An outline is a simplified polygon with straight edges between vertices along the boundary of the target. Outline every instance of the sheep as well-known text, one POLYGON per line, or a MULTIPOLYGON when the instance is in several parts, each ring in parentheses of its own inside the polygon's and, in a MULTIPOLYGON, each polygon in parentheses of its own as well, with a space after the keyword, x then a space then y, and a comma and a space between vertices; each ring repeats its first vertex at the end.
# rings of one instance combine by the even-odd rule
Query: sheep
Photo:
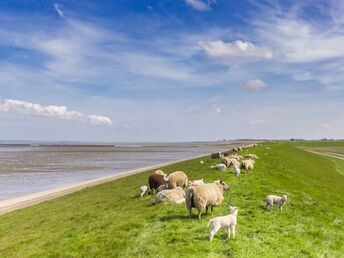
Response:
POLYGON ((217 168, 218 170, 224 172, 222 171, 226 171, 227 167, 225 164, 216 164, 218 165, 214 165, 209 168, 217 168))
POLYGON ((281 212, 283 207, 284 206, 288 199, 288 196, 286 195, 279 196, 273 195, 268 195, 266 198, 266 202, 265 209, 270 211, 273 207, 273 204, 276 204, 278 208, 279 208, 281 212))
POLYGON ((204 161, 202 160, 200 160, 200 164, 204 164, 204 161))
POLYGON ((259 157, 255 154, 249 154, 245 155, 245 159, 246 158, 259 159, 259 157))
POLYGON ((218 180, 213 183, 209 183, 193 187, 188 188, 185 195, 186 203, 186 207, 189 212, 190 219, 191 217, 191 212, 193 207, 198 210, 198 218, 201 219, 201 213, 202 209, 206 209, 206 214, 208 214, 208 208, 211 207, 211 213, 213 213, 213 207, 221 204, 224 198, 223 195, 223 191, 229 189, 229 187, 226 183, 222 181, 218 180))
POLYGON ((226 157, 222 159, 221 158, 221 162, 225 165, 227 166, 225 167, 230 167, 231 165, 236 164, 238 165, 239 163, 237 159, 233 158, 226 157))
POLYGON ((169 189, 173 189, 179 186, 180 187, 187 188, 188 186, 188 178, 186 174, 182 171, 176 171, 170 174, 165 177, 165 183, 167 183, 169 189))
POLYGON ((164 203, 171 203, 180 204, 185 202, 185 194, 184 190, 181 187, 177 187, 173 189, 164 190, 156 194, 155 199, 155 204, 164 203))
POLYGON ((250 159, 248 160, 243 160, 241 164, 241 168, 247 171, 253 170, 255 161, 250 159))
POLYGON ((238 151, 241 151, 239 152, 243 151, 243 147, 241 146, 239 146, 238 149, 238 151))
POLYGON ((244 159, 243 158, 243 156, 236 154, 232 154, 228 157, 230 158, 234 158, 238 160, 244 159))
POLYGON ((155 194, 158 187, 165 184, 166 175, 164 175, 157 173, 153 173, 149 178, 148 180, 149 186, 154 195, 155 194))
POLYGON ((220 228, 227 228, 228 235, 227 238, 228 240, 230 237, 231 231, 234 239, 235 237, 235 227, 237 223, 237 220, 238 208, 236 207, 229 206, 230 211, 230 215, 224 216, 216 217, 208 221, 207 227, 211 226, 211 228, 209 234, 209 241, 213 241, 212 240, 214 236, 220 228))
POLYGON ((240 176, 241 171, 238 165, 237 164, 233 164, 233 167, 234 173, 236 176, 240 176))
POLYGON ((217 153, 212 153, 211 156, 212 159, 216 159, 220 158, 222 154, 220 153, 222 152, 215 152, 217 153))
POLYGON ((145 185, 144 185, 140 187, 140 197, 143 197, 147 192, 148 194, 148 187, 145 185))
POLYGON ((200 179, 198 180, 194 180, 189 182, 189 188, 191 186, 195 186, 199 185, 204 184, 204 179, 200 179))
POLYGON ((236 147, 235 147, 231 150, 234 152, 238 152, 238 148, 236 147))

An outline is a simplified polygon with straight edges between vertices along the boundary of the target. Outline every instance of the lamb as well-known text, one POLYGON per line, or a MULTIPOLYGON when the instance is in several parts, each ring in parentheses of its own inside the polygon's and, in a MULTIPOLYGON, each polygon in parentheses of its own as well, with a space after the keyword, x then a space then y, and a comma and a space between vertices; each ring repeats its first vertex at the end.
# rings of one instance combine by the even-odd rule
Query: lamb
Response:
POLYGON ((241 171, 238 165, 237 164, 233 164, 233 167, 234 173, 236 176, 240 176, 241 171))
POLYGON ((210 220, 209 221, 207 227, 211 226, 211 229, 209 233, 209 239, 211 242, 214 236, 220 228, 227 228, 228 234, 228 240, 230 237, 231 231, 234 239, 235 237, 235 227, 237 223, 237 220, 238 208, 236 207, 229 206, 230 212, 230 214, 226 216, 216 217, 210 220))
POLYGON ((209 167, 212 168, 217 168, 218 170, 224 172, 222 171, 226 171, 227 167, 225 164, 219 164, 209 167))
POLYGON ((255 154, 249 154, 245 155, 245 159, 246 158, 259 159, 259 157, 255 154))
POLYGON ((211 156, 212 159, 216 159, 220 158, 222 154, 220 153, 222 152, 218 152, 216 153, 212 153, 211 156))
POLYGON ((241 164, 241 168, 247 171, 253 170, 255 161, 250 159, 248 160, 243 160, 241 164))
POLYGON ((185 202, 185 194, 184 190, 181 187, 177 187, 173 189, 164 190, 156 194, 155 199, 155 204, 164 203, 171 203, 180 204, 185 202))
POLYGON ((173 189, 177 187, 181 187, 186 188, 188 187, 188 178, 186 174, 182 171, 175 171, 167 176, 166 178, 165 176, 165 183, 167 183, 169 189, 173 189))
POLYGON ((149 185, 150 188, 152 192, 153 190, 153 194, 155 194, 158 187, 165 184, 166 175, 163 175, 159 173, 154 173, 149 177, 148 181, 149 185))
POLYGON ((189 187, 192 186, 196 186, 204 184, 204 179, 200 179, 198 180, 194 180, 189 182, 189 187))
POLYGON ((201 220, 201 213, 202 209, 206 209, 206 214, 208 214, 208 208, 211 207, 211 213, 213 213, 213 207, 221 204, 224 198, 223 195, 223 191, 229 189, 229 187, 226 183, 222 181, 218 180, 213 183, 209 183, 193 187, 188 188, 185 195, 186 202, 186 206, 189 213, 191 219, 191 212, 193 207, 198 210, 198 216, 201 220))
POLYGON ((148 187, 145 185, 144 185, 140 187, 140 197, 143 197, 147 192, 148 194, 148 187))
POLYGON ((268 195, 266 198, 266 203, 265 208, 267 211, 269 207, 269 211, 273 208, 273 204, 276 204, 278 208, 279 208, 281 212, 283 207, 284 206, 288 199, 288 196, 286 195, 279 196, 273 195, 268 195))

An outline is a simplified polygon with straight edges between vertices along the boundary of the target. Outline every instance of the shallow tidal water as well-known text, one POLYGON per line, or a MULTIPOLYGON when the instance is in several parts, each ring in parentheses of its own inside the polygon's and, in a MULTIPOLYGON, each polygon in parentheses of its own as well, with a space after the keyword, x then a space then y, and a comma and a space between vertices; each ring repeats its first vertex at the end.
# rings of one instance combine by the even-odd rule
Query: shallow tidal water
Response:
POLYGON ((231 146, 230 144, 206 143, 136 144, 94 145, 79 144, 77 145, 59 145, 41 144, 37 143, 35 144, 0 144, 0 201, 20 196, 65 186, 79 182, 114 175, 117 173, 166 162, 178 160, 199 155, 207 154, 212 152, 228 150, 231 146))

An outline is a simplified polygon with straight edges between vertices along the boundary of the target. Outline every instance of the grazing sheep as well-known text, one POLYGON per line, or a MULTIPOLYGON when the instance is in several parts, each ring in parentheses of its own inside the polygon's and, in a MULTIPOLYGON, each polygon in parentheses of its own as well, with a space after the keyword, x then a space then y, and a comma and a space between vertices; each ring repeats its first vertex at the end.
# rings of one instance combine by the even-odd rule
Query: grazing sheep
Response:
POLYGON ((226 171, 227 167, 225 164, 216 164, 218 165, 214 165, 209 168, 217 168, 218 170, 224 172, 222 171, 226 171))
POLYGON ((250 159, 248 160, 243 160, 241 164, 241 169, 243 169, 247 171, 253 170, 255 161, 250 159))
POLYGON ((167 185, 168 184, 163 184, 165 185, 161 185, 156 189, 156 193, 161 192, 161 191, 169 189, 167 185))
POLYGON ((198 180, 194 180, 189 182, 189 187, 194 186, 195 186, 199 185, 204 184, 204 179, 200 179, 198 180))
POLYGON ((218 152, 216 153, 212 153, 211 156, 212 159, 216 159, 220 158, 222 154, 220 153, 222 152, 218 152))
POLYGON ((140 187, 140 197, 143 197, 147 192, 148 194, 148 187, 145 185, 144 185, 140 187))
POLYGON ((234 152, 238 152, 238 148, 236 147, 235 147, 231 150, 234 152))
POLYGON ((202 160, 200 160, 200 164, 204 164, 204 161, 202 160))
POLYGON ((226 216, 216 217, 210 220, 209 221, 207 227, 211 226, 211 228, 209 234, 209 239, 211 242, 214 236, 220 228, 227 228, 228 235, 227 238, 229 239, 230 237, 231 231, 234 239, 235 237, 235 227, 237 223, 237 220, 238 208, 236 207, 229 206, 230 212, 230 214, 226 216))
POLYGON ((151 192, 152 190, 154 195, 159 186, 164 185, 165 185, 165 182, 166 176, 158 173, 153 173, 149 178, 148 180, 149 186, 151 190, 151 192))
POLYGON ((211 213, 213 213, 213 207, 221 204, 224 198, 223 195, 223 190, 228 190, 229 186, 225 182, 217 180, 213 183, 209 183, 193 187, 188 188, 185 195, 186 202, 186 206, 189 213, 191 219, 191 212, 193 207, 198 210, 198 216, 201 220, 201 213, 202 209, 206 209, 206 215, 208 212, 208 208, 211 207, 211 213))
POLYGON ((156 194, 155 199, 155 204, 164 203, 173 203, 177 204, 184 203, 185 201, 185 194, 184 190, 180 187, 177 187, 173 189, 164 190, 156 194))
POLYGON ((165 181, 167 184, 169 189, 173 189, 177 187, 181 187, 186 188, 188 187, 188 178, 186 174, 182 171, 176 171, 170 174, 165 177, 165 181))
POLYGON ((234 173, 236 176, 240 176, 241 171, 238 165, 237 164, 233 164, 233 167, 234 173))
POLYGON ((246 157, 245 158, 259 159, 259 157, 257 155, 253 154, 248 154, 244 156, 246 157))
POLYGON ((288 199, 288 196, 286 195, 279 196, 273 195, 268 195, 266 198, 266 202, 265 209, 270 211, 273 207, 273 204, 276 204, 278 209, 279 208, 281 212, 283 207, 284 206, 288 199))
POLYGON ((243 158, 243 156, 237 154, 233 154, 228 157, 230 158, 234 158, 238 160, 244 159, 243 158))

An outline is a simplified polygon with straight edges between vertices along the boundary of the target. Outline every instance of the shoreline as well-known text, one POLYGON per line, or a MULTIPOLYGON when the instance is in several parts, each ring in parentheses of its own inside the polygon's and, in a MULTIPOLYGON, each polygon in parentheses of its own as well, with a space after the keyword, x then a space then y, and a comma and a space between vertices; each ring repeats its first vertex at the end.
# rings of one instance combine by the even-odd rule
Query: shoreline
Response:
POLYGON ((31 206, 60 197, 76 192, 80 191, 86 188, 95 186, 116 180, 122 178, 150 170, 159 168, 177 163, 191 160, 207 156, 211 154, 203 154, 183 159, 162 163, 135 169, 118 173, 114 175, 91 180, 83 181, 62 187, 35 193, 9 199, 0 202, 0 215, 31 206))

